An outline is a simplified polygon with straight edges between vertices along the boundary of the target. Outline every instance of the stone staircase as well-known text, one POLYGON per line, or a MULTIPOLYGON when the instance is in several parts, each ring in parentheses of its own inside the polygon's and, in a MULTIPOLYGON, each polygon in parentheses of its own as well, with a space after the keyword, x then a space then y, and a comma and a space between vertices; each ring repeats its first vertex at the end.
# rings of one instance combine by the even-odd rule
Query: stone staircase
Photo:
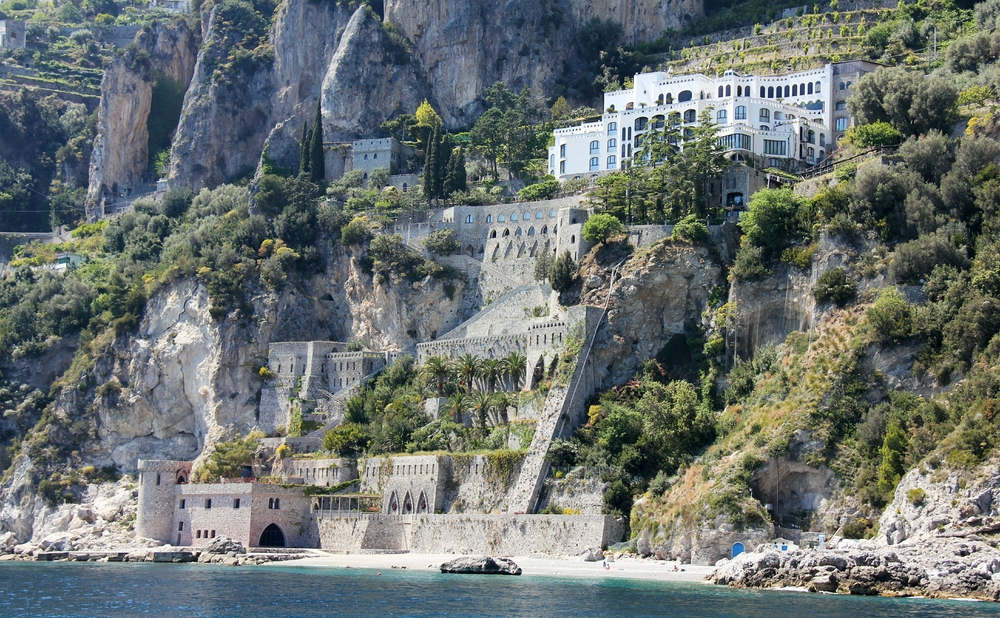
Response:
POLYGON ((548 305, 548 297, 541 285, 518 285, 472 317, 437 339, 444 340, 483 336, 496 336, 524 330, 525 319, 531 319, 524 315, 523 307, 531 308, 540 305, 548 305))
POLYGON ((320 428, 309 433, 308 437, 324 438, 326 432, 341 424, 346 414, 346 404, 349 399, 360 392, 365 384, 386 368, 382 367, 365 376, 357 382, 332 394, 322 390, 320 394, 325 398, 319 403, 317 412, 321 410, 326 419, 326 423, 320 428))
POLYGON ((569 390, 566 386, 554 386, 548 394, 529 449, 521 468, 515 485, 508 494, 506 500, 506 512, 511 513, 525 513, 530 514, 534 512, 538 495, 547 475, 548 463, 545 459, 552 442, 559 434, 562 424, 561 420, 569 390))

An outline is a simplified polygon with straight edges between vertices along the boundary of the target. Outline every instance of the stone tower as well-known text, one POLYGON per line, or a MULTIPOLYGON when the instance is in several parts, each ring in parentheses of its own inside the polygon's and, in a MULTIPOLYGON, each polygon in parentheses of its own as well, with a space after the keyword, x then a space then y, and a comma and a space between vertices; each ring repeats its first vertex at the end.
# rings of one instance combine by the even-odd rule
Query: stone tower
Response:
POLYGON ((139 482, 136 536, 153 539, 166 543, 172 543, 173 521, 176 485, 189 482, 192 462, 163 460, 138 460, 139 482))

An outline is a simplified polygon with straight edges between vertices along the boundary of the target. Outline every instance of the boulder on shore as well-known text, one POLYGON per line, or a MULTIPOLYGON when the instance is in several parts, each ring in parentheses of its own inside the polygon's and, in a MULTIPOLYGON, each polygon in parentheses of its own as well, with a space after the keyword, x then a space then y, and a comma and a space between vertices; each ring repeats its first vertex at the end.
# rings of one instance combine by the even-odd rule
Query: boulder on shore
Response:
POLYGON ((231 553, 238 554, 246 554, 246 550, 241 543, 226 536, 218 536, 211 541, 201 552, 211 554, 227 554, 231 553))
POLYGON ((604 560, 604 552, 599 548, 596 547, 588 549, 581 554, 581 559, 586 562, 595 562, 604 560))
POLYGON ((521 575, 522 569, 511 560, 503 558, 495 558, 487 556, 464 556, 442 564, 440 568, 442 573, 500 574, 505 575, 521 575))

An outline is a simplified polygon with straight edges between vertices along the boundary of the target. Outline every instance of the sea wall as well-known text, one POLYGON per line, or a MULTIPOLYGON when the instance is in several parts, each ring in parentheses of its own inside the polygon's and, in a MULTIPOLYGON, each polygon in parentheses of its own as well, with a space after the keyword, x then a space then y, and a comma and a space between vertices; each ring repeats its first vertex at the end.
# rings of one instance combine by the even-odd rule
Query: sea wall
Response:
POLYGON ((354 552, 363 550, 406 551, 417 553, 443 553, 513 555, 545 554, 575 556, 592 547, 605 547, 620 540, 624 530, 613 517, 604 515, 445 515, 422 514, 407 516, 374 515, 351 518, 325 518, 319 520, 320 547, 325 550, 354 552))

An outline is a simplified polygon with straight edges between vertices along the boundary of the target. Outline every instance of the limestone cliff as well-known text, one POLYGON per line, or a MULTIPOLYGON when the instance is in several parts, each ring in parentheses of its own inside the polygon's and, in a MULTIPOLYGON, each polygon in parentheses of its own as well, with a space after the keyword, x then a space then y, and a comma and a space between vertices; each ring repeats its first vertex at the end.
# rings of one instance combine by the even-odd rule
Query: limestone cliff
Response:
POLYGON ((116 57, 105 73, 101 88, 101 100, 98 111, 97 130, 90 166, 87 206, 92 218, 98 215, 94 211, 103 193, 116 192, 123 187, 135 188, 146 174, 149 155, 147 123, 152 103, 154 73, 162 74, 186 88, 191 81, 198 45, 197 37, 181 19, 170 23, 156 23, 138 34, 135 41, 136 48, 116 57))
POLYGON ((642 41, 654 40, 670 29, 676 30, 687 24, 690 20, 703 15, 703 2, 699 0, 574 0, 569 3, 575 23, 579 25, 594 17, 614 20, 624 25, 626 41, 633 44, 642 41))
POLYGON ((411 113, 429 93, 416 64, 409 61, 408 52, 402 44, 391 40, 374 14, 361 7, 356 11, 349 22, 323 81, 322 100, 325 139, 329 141, 349 140, 356 136, 369 133, 386 119, 405 113, 411 113), (357 87, 364 84, 364 91, 357 87))

